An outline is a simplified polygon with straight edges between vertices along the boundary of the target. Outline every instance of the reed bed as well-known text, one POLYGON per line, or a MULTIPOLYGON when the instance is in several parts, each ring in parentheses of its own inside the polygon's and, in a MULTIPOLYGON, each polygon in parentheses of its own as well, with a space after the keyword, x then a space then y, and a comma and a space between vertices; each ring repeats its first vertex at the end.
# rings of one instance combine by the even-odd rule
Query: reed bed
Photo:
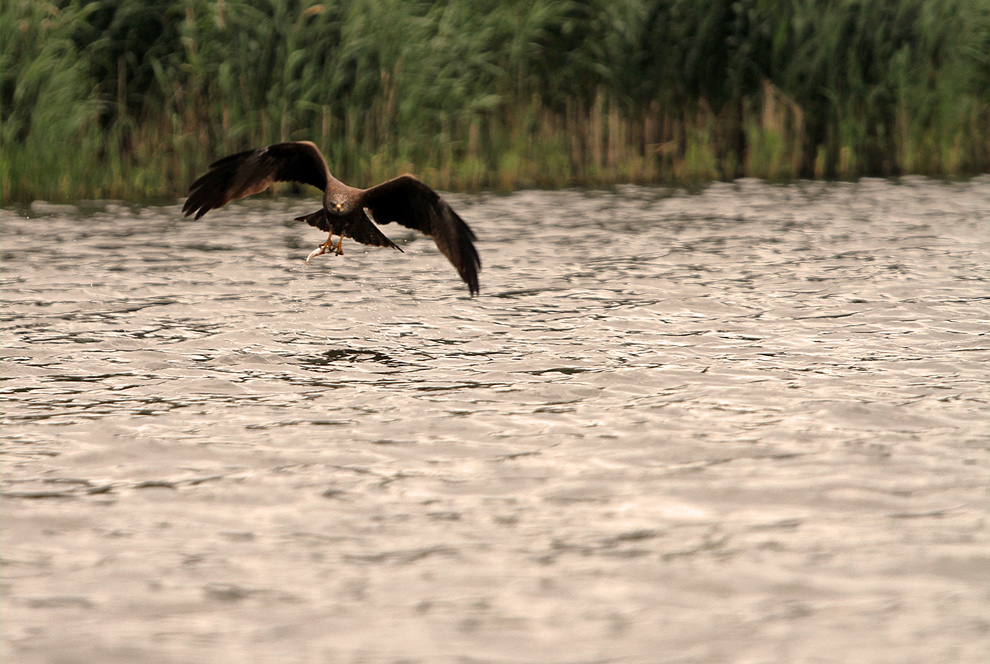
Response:
POLYGON ((324 150, 336 175, 359 185, 411 170, 442 189, 601 186, 620 182, 679 183, 746 176, 777 180, 919 174, 948 179, 990 171, 990 4, 983 0, 716 0, 704 4, 685 0, 458 0, 423 2, 403 0, 232 0, 68 1, 6 0, 0 7, 0 192, 3 202, 89 198, 147 199, 180 195, 192 177, 217 156, 277 141, 311 139, 324 150))

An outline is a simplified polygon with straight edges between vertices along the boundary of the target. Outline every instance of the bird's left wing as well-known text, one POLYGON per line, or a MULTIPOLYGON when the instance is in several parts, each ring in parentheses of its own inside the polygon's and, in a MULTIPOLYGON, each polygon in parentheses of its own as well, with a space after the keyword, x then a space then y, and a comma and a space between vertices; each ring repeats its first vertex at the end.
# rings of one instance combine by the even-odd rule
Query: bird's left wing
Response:
POLYGON ((411 175, 404 175, 363 191, 361 205, 371 211, 376 222, 382 224, 395 222, 433 237, 440 251, 449 259, 469 288, 472 295, 479 292, 478 273, 481 267, 480 258, 474 245, 475 236, 473 232, 454 210, 432 189, 411 175))
POLYGON ((315 144, 308 142, 290 142, 276 144, 235 154, 221 159, 211 164, 209 171, 192 183, 189 189, 189 195, 183 206, 183 215, 195 214, 196 220, 212 209, 221 207, 230 201, 263 191, 275 181, 295 181, 326 189, 329 173, 325 161, 315 144))

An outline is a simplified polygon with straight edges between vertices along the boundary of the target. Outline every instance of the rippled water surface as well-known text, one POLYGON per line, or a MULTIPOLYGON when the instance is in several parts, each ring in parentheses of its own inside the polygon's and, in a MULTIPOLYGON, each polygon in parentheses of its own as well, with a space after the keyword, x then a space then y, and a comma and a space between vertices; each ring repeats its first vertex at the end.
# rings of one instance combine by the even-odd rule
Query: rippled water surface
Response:
POLYGON ((988 533, 988 244, 990 179, 959 183, 863 181, 857 184, 770 186, 748 181, 710 187, 698 195, 633 187, 613 193, 539 192, 448 199, 477 232, 483 263, 480 297, 472 298, 430 240, 391 225, 383 228, 406 253, 345 244, 345 256, 302 260, 325 236, 290 219, 315 208, 313 201, 255 200, 229 206, 196 222, 180 218, 178 207, 46 206, 2 214, 3 431, 2 656, 4 662, 342 662, 439 663, 985 662, 990 639, 988 533))

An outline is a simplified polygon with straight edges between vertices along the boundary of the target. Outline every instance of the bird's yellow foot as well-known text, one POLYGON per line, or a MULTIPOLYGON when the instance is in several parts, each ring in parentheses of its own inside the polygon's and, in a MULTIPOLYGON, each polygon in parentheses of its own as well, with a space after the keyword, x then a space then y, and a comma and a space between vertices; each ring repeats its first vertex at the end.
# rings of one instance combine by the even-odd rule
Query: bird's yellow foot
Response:
POLYGON ((342 234, 339 238, 339 239, 335 248, 333 248, 335 252, 336 255, 343 255, 342 246, 343 239, 343 235, 342 234))
MULTIPOLYGON (((319 247, 309 254, 305 262, 308 264, 312 258, 323 254, 329 251, 335 251, 332 241, 332 234, 329 234, 327 240, 319 246, 319 247)), ((339 255, 339 241, 338 243, 338 250, 336 250, 337 255, 339 255)))

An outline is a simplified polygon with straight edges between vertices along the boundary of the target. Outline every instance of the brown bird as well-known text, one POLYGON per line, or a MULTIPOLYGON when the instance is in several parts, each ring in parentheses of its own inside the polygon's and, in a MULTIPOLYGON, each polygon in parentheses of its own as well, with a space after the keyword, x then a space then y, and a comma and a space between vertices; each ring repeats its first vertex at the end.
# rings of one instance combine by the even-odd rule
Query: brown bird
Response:
POLYGON ((472 296, 479 292, 480 259, 474 244, 475 234, 453 209, 432 189, 412 175, 403 175, 367 189, 352 188, 333 177, 322 154, 313 142, 302 141, 275 144, 225 157, 211 164, 208 172, 192 183, 182 210, 186 217, 194 213, 197 220, 212 209, 221 207, 231 201, 261 192, 276 181, 294 181, 318 187, 324 192, 322 209, 296 218, 329 233, 328 239, 309 255, 305 262, 330 250, 341 256, 343 237, 349 237, 363 244, 401 249, 379 230, 366 214, 367 209, 379 225, 394 222, 433 237, 439 249, 451 262, 467 285, 472 296), (340 236, 336 244, 332 242, 333 235, 340 236))

